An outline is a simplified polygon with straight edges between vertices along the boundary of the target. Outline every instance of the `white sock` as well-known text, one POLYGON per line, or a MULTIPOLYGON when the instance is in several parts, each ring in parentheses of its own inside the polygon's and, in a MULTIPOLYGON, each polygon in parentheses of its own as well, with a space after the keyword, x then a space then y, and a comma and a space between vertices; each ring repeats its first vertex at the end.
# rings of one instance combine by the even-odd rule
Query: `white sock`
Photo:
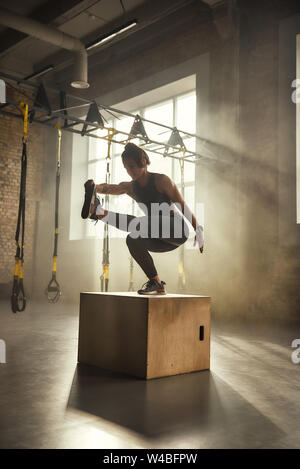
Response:
POLYGON ((97 217, 99 215, 104 215, 104 210, 101 205, 102 204, 99 204, 96 209, 96 213, 97 217))

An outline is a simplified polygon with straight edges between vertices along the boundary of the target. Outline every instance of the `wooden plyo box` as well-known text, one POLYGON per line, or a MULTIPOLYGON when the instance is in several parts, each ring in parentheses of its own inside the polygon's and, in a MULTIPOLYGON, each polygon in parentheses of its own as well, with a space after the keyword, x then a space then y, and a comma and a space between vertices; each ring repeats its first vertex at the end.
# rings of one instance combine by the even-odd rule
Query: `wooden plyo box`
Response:
POLYGON ((165 296, 142 296, 132 292, 103 292, 99 293, 81 293, 80 300, 80 307, 78 361, 84 363, 115 371, 126 373, 146 379, 161 377, 202 370, 210 368, 210 297, 193 295, 169 294, 165 296))

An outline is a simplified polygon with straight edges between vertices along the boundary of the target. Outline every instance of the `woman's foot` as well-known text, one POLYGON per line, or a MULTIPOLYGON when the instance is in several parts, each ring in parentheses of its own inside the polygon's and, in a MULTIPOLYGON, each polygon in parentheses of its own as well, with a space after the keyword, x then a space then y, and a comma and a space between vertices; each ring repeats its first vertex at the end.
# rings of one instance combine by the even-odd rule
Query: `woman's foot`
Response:
POLYGON ((143 295, 165 295, 166 291, 165 287, 166 283, 162 280, 160 283, 156 280, 155 279, 151 279, 147 281, 137 293, 143 295))
POLYGON ((85 219, 88 218, 99 221, 97 219, 104 217, 107 212, 102 208, 102 204, 100 199, 96 191, 97 187, 92 179, 90 179, 84 184, 85 190, 85 198, 81 213, 81 217, 85 219))
POLYGON ((89 218, 93 220, 97 220, 103 218, 107 212, 107 211, 102 208, 102 204, 100 199, 97 194, 95 197, 93 203, 91 203, 90 209, 90 213, 89 218))
POLYGON ((87 181, 86 181, 84 185, 85 191, 85 198, 81 213, 81 217, 84 219, 90 217, 91 213, 91 206, 94 205, 95 198, 96 194, 96 189, 94 181, 91 179, 87 181))
POLYGON ((161 281, 158 275, 154 277, 151 279, 158 281, 156 282, 161 283, 161 281))

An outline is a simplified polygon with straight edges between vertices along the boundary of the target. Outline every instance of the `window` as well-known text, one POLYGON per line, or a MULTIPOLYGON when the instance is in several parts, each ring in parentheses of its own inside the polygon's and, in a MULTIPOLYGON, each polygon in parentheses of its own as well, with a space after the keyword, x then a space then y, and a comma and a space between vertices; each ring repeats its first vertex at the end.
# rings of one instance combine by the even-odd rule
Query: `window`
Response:
MULTIPOLYGON (((138 114, 148 120, 183 130, 193 134, 196 129, 196 92, 192 91, 149 106, 131 111, 134 115, 138 114)), ((163 173, 169 175, 176 184, 193 213, 195 209, 195 164, 186 161, 184 165, 184 195, 181 177, 180 161, 174 158, 162 156, 148 150, 147 152, 151 160, 150 171, 163 173)), ((105 182, 106 170, 107 142, 103 140, 89 137, 87 162, 88 166, 88 177, 93 179, 98 183, 105 182)), ((124 147, 123 144, 112 143, 110 165, 111 183, 116 184, 131 180, 123 166, 121 156, 124 147)), ((138 215, 142 214, 136 203, 126 195, 118 196, 110 195, 109 200, 109 209, 118 212, 138 215)), ((159 142, 167 142, 170 136, 171 131, 151 123, 144 122, 145 130, 150 138, 159 142)), ((129 133, 134 119, 128 116, 123 118, 111 120, 108 125, 125 132, 129 133)), ((103 224, 99 223, 95 224, 86 224, 86 236, 91 237, 103 237, 103 224)), ((127 233, 121 231, 110 226, 110 237, 126 237, 127 233)), ((195 138, 184 139, 185 146, 191 150, 195 150, 195 138)), ((126 136, 118 135, 115 139, 119 141, 126 139, 126 136)), ((137 139, 132 141, 137 144, 143 143, 137 139)), ((101 135, 101 130, 98 130, 98 135, 101 135)))

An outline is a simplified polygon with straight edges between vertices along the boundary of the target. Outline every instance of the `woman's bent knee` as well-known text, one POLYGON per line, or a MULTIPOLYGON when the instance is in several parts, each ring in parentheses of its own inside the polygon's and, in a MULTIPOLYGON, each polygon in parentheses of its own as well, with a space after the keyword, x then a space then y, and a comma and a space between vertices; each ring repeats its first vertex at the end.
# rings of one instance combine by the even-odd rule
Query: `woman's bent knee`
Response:
POLYGON ((135 238, 131 237, 131 234, 129 233, 126 238, 126 243, 128 247, 131 247, 137 244, 137 238, 135 238))
POLYGON ((145 243, 143 239, 141 238, 136 238, 132 237, 130 233, 129 233, 126 238, 126 243, 130 251, 133 250, 144 250, 145 248, 145 243))

